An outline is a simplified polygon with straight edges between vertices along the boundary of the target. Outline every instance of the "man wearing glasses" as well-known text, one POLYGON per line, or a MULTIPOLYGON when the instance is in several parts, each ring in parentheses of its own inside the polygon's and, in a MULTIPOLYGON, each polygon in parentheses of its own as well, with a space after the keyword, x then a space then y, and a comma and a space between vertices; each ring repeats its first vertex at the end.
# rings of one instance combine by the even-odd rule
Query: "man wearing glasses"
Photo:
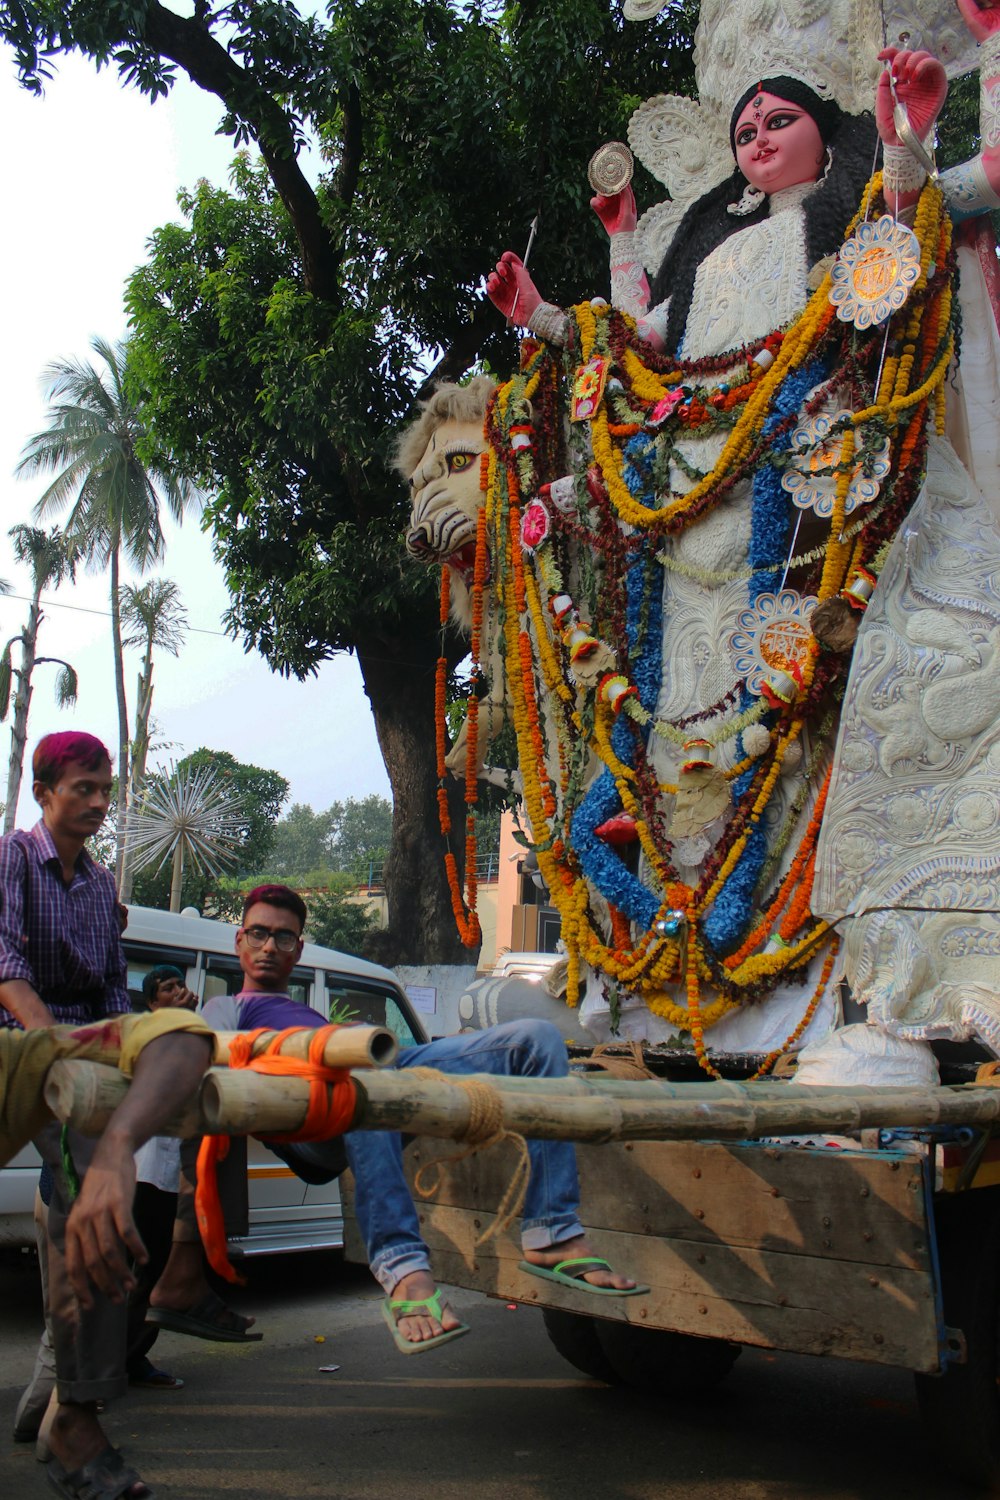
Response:
MULTIPOLYGON (((405 1354, 424 1352, 468 1331, 437 1290, 403 1169, 401 1136, 392 1132, 354 1131, 328 1142, 270 1145, 305 1181, 331 1181, 344 1166, 344 1151, 356 1180, 356 1207, 371 1269, 386 1293, 383 1314, 399 1350, 405 1354)), ((247 896, 236 946, 244 977, 241 993, 209 1000, 202 1017, 216 1031, 326 1025, 326 1017, 288 995, 288 981, 301 955, 307 912, 301 897, 284 885, 259 886, 247 896)), ((522 1222, 522 1244, 526 1265, 542 1276, 556 1276, 596 1295, 631 1295, 644 1290, 592 1252, 577 1214, 579 1194, 573 1146, 567 1142, 533 1141, 528 1143, 532 1169, 522 1222)), ((484 1073, 559 1076, 568 1072, 567 1051, 554 1025, 528 1019, 401 1050, 394 1067, 429 1066, 454 1074, 484 1073)))

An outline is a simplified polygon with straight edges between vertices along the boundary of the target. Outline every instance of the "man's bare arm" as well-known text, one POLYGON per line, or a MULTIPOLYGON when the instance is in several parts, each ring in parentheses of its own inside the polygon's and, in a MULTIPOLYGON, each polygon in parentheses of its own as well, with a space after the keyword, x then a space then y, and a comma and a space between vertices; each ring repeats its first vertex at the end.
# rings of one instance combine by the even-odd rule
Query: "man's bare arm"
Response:
POLYGON ((0 984, 0 1006, 10 1011, 26 1030, 55 1025, 55 1019, 49 1009, 39 997, 31 984, 25 979, 12 979, 0 984))
POLYGON ((85 1176, 81 1191, 68 1219, 66 1233, 66 1266, 71 1283, 83 1306, 91 1306, 93 1286, 115 1301, 122 1301, 136 1283, 128 1262, 129 1254, 144 1263, 148 1257, 131 1215, 135 1184, 134 1152, 162 1127, 195 1091, 211 1060, 211 1042, 206 1036, 177 1031, 151 1041, 139 1055, 128 1095, 115 1112, 103 1134, 85 1176))

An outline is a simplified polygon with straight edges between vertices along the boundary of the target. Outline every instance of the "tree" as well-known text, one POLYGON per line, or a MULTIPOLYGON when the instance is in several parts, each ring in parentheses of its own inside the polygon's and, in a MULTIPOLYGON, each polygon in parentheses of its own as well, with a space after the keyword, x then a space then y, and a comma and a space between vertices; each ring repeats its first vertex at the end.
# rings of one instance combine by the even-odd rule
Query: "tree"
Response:
POLYGON ((105 367, 101 372, 90 363, 71 359, 54 361, 44 371, 49 408, 48 426, 28 439, 15 470, 20 476, 56 475, 34 508, 38 519, 70 506, 66 532, 72 543, 96 570, 109 569, 113 652, 119 731, 116 827, 118 842, 116 876, 121 881, 129 772, 129 739, 120 612, 120 569, 122 557, 139 573, 163 555, 164 539, 160 521, 161 498, 178 522, 193 494, 192 487, 152 437, 142 407, 126 390, 126 347, 94 337, 90 345, 105 367))
MULTIPOLYGON (((483 358, 503 370, 515 360, 515 342, 482 294, 482 276, 509 243, 522 250, 532 218, 542 213, 532 266, 549 295, 569 301, 607 285, 606 247, 586 208, 585 162, 601 140, 622 135, 631 110, 647 94, 690 86, 693 4, 675 3, 651 25, 627 26, 609 0, 524 0, 502 7, 475 0, 463 9, 443 0, 332 0, 321 19, 283 0, 251 0, 181 16, 153 0, 132 4, 23 2, 0 10, 0 34, 14 47, 23 81, 39 89, 55 54, 78 48, 156 98, 180 70, 222 101, 224 130, 259 146, 264 166, 238 165, 231 194, 202 185, 181 200, 186 222, 160 231, 129 292, 136 376, 162 439, 214 498, 209 516, 232 596, 229 625, 281 672, 304 676, 337 650, 356 650, 393 791, 393 832, 384 874, 392 928, 382 953, 388 962, 460 958, 443 868, 435 795, 432 670, 440 649, 433 580, 400 556, 406 496, 388 461, 392 438, 434 376, 457 378, 483 358), (298 149, 307 133, 319 142, 326 169, 314 188, 299 166, 298 149)), ((655 186, 639 172, 639 197, 654 202, 655 186)), ((449 635, 444 649, 454 665, 465 647, 449 635)), ((454 825, 463 826, 456 785, 454 825)))
POLYGON ((328 813, 332 826, 332 844, 333 869, 350 873, 357 879, 366 878, 372 864, 383 865, 390 845, 392 830, 392 806, 384 797, 374 794, 360 800, 350 798, 333 804, 328 813))
MULTIPOLYGON (((14 829, 21 785, 34 671, 37 666, 51 664, 61 667, 56 687, 56 701, 61 708, 76 703, 78 682, 72 666, 60 658, 36 656, 38 635, 44 615, 41 606, 41 593, 47 588, 57 588, 66 578, 73 579, 77 553, 74 543, 56 528, 46 531, 19 523, 8 531, 17 560, 31 567, 32 591, 26 624, 19 634, 7 641, 0 659, 0 721, 7 716, 12 679, 16 679, 3 832, 8 833, 14 829), (13 667, 12 652, 15 644, 21 645, 19 666, 13 667)), ((9 592, 9 585, 2 585, 2 592, 9 592)))
MULTIPOLYGON (((181 604, 178 586, 168 579, 154 579, 141 586, 125 585, 121 595, 121 618, 123 629, 122 646, 141 649, 144 655, 137 685, 134 738, 131 747, 127 804, 133 804, 145 780, 153 690, 153 651, 155 647, 177 656, 182 646, 187 624, 186 612, 181 604)), ((120 885, 121 900, 130 901, 134 875, 127 838, 120 885)))
POLYGON ((277 772, 240 762, 229 752, 200 748, 178 763, 183 767, 209 766, 241 801, 241 835, 233 871, 238 876, 259 870, 267 864, 273 846, 275 825, 289 790, 289 782, 277 772))
POLYGON ((324 893, 310 895, 308 903, 308 919, 306 933, 308 940, 327 947, 336 948, 349 953, 364 954, 373 934, 378 930, 377 918, 370 907, 350 900, 341 892, 330 890, 324 893))
POLYGON ((317 814, 309 804, 294 803, 286 815, 274 826, 274 840, 268 866, 278 880, 284 881, 291 877, 300 877, 311 871, 333 870, 332 838, 333 828, 331 811, 317 814))

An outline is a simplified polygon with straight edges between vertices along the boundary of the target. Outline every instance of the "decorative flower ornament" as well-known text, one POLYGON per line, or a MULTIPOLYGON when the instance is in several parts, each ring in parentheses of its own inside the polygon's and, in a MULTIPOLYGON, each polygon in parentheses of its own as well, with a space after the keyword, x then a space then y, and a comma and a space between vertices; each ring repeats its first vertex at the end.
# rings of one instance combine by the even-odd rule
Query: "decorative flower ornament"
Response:
POLYGON ((912 230, 886 214, 874 221, 862 222, 853 236, 842 245, 832 270, 829 298, 840 321, 853 322, 860 331, 880 324, 902 307, 920 274, 920 246, 912 230))
MULTIPOLYGON (((838 469, 843 431, 836 425, 853 415, 846 408, 820 414, 795 429, 791 438, 792 449, 800 456, 801 467, 788 468, 780 482, 798 508, 814 510, 817 515, 824 518, 832 515, 838 486, 838 469)), ((844 514, 849 514, 859 505, 869 503, 878 496, 882 480, 890 471, 890 444, 887 436, 875 448, 863 453, 854 468, 845 501, 844 514)))
POLYGON ((877 580, 874 574, 863 568, 859 568, 855 577, 842 591, 842 596, 853 609, 863 612, 869 603, 875 588, 877 580))
POLYGON ((620 673, 606 675, 599 684, 599 693, 603 700, 607 703, 613 714, 617 715, 628 698, 638 699, 637 689, 631 684, 625 675, 620 673))
POLYGON ((536 498, 524 510, 521 521, 521 542, 526 551, 533 552, 548 539, 551 528, 551 519, 543 502, 536 498))
POLYGON ((769 680, 773 688, 784 688, 781 675, 801 678, 812 651, 812 635, 808 620, 818 602, 814 596, 800 596, 795 590, 785 589, 778 593, 762 593, 753 606, 741 611, 737 618, 738 629, 730 635, 728 643, 731 652, 734 673, 745 680, 748 692, 761 697, 765 680, 769 680))
POLYGON ((678 387, 671 390, 658 402, 647 418, 646 425, 652 428, 660 426, 673 412, 676 407, 684 401, 685 393, 683 389, 678 387))

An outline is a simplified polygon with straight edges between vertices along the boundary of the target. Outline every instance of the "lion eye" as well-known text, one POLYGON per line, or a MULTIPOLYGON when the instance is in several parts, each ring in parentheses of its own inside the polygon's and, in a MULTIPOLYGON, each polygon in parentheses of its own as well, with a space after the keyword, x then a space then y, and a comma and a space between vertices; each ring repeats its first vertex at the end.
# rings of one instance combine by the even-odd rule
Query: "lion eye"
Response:
POLYGON ((448 469, 450 473, 458 472, 467 468, 471 465, 474 455, 468 452, 455 452, 448 455, 448 469))

